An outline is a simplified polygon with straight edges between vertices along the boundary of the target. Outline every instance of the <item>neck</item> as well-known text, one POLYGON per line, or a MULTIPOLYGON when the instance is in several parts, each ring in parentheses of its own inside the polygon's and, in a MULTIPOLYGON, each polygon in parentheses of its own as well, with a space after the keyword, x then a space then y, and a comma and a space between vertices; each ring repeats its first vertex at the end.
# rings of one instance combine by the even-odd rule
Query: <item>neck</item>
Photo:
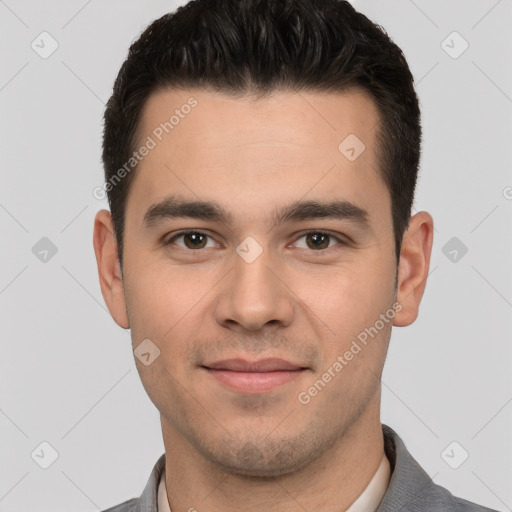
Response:
POLYGON ((166 458, 166 488, 172 512, 195 510, 202 512, 229 512, 243 510, 247 512, 260 512, 262 507, 278 512, 291 512, 299 509, 332 512, 345 511, 365 489, 380 465, 384 451, 382 429, 380 421, 380 398, 378 394, 359 417, 343 434, 333 446, 300 471, 282 476, 265 478, 239 475, 225 470, 204 459, 177 430, 162 417, 162 427, 166 458))

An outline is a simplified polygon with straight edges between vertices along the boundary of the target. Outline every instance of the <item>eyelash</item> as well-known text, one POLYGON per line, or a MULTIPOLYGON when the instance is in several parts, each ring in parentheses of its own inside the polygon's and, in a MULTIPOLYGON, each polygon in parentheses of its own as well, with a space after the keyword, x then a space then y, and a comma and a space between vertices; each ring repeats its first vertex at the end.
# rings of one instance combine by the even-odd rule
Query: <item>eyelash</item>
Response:
MULTIPOLYGON (((346 241, 338 236, 326 231, 314 230, 310 230, 300 234, 296 239, 295 242, 300 239, 310 234, 319 234, 326 235, 333 239, 335 239, 338 243, 333 246, 322 249, 317 250, 311 249, 300 249, 307 253, 313 253, 317 254, 326 252, 329 249, 336 247, 336 245, 340 245, 345 246, 349 244, 346 241)), ((212 238, 214 238, 206 233, 199 230, 189 229, 191 230, 183 230, 176 234, 166 241, 163 242, 163 246, 170 247, 174 241, 178 238, 188 234, 197 234, 212 238)), ((191 249, 179 247, 179 249, 192 253, 200 253, 204 249, 191 249)))

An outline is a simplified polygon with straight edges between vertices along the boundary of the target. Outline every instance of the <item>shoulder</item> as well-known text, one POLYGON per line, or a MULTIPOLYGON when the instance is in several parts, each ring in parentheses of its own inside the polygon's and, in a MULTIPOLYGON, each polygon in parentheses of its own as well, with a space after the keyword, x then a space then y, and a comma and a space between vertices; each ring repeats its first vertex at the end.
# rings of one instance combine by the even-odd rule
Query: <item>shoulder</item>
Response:
MULTIPOLYGON (((422 503, 421 507, 417 509, 427 512, 433 512, 441 510, 448 512, 497 512, 497 511, 455 496, 447 489, 437 484, 431 483, 431 485, 426 488, 424 493, 420 493, 418 497, 418 503, 422 503)), ((416 511, 416 508, 411 509, 416 511)))
POLYGON ((154 466, 144 489, 140 497, 129 499, 115 506, 102 511, 103 512, 158 512, 158 486, 165 468, 165 453, 163 453, 154 466))
POLYGON ((493 509, 490 509, 471 502, 465 500, 460 498, 455 497, 454 500, 456 506, 455 510, 458 512, 498 512, 493 509))
POLYGON ((133 498, 124 502, 113 507, 107 509, 101 512, 132 512, 136 510, 136 507, 139 499, 137 498, 133 498))
POLYGON ((382 425, 385 451, 392 469, 391 477, 388 488, 377 512, 394 512, 398 510, 407 510, 407 512, 469 512, 498 512, 493 510, 454 496, 449 490, 433 482, 428 475, 408 451, 404 443, 395 431, 386 425, 382 425))

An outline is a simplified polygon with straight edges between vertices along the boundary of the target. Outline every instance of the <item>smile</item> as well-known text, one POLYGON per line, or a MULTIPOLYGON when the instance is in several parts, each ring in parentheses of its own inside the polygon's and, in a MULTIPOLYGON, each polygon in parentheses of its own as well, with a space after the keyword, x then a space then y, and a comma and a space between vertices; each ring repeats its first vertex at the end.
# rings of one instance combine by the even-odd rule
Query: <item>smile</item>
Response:
POLYGON ((232 390, 244 393, 260 393, 270 391, 295 379, 302 375, 307 369, 284 360, 272 358, 258 361, 250 362, 243 359, 231 359, 203 365, 202 368, 206 371, 215 379, 232 390))

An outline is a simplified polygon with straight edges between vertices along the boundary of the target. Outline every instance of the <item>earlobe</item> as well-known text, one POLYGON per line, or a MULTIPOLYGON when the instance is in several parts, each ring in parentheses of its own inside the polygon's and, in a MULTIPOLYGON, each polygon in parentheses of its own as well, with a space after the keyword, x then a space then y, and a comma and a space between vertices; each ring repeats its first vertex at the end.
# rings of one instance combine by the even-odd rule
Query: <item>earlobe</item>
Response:
POLYGON ((430 214, 422 211, 411 217, 408 228, 404 234, 401 248, 398 278, 397 300, 402 306, 400 311, 395 316, 393 326, 407 326, 414 322, 418 315, 419 307, 426 285, 429 269, 433 238, 433 220, 430 214))
POLYGON ((123 280, 117 252, 117 246, 110 213, 108 210, 100 210, 96 215, 94 223, 93 244, 96 257, 100 285, 103 296, 110 313, 117 324, 121 327, 127 329, 130 327, 129 320, 127 315, 123 280))

